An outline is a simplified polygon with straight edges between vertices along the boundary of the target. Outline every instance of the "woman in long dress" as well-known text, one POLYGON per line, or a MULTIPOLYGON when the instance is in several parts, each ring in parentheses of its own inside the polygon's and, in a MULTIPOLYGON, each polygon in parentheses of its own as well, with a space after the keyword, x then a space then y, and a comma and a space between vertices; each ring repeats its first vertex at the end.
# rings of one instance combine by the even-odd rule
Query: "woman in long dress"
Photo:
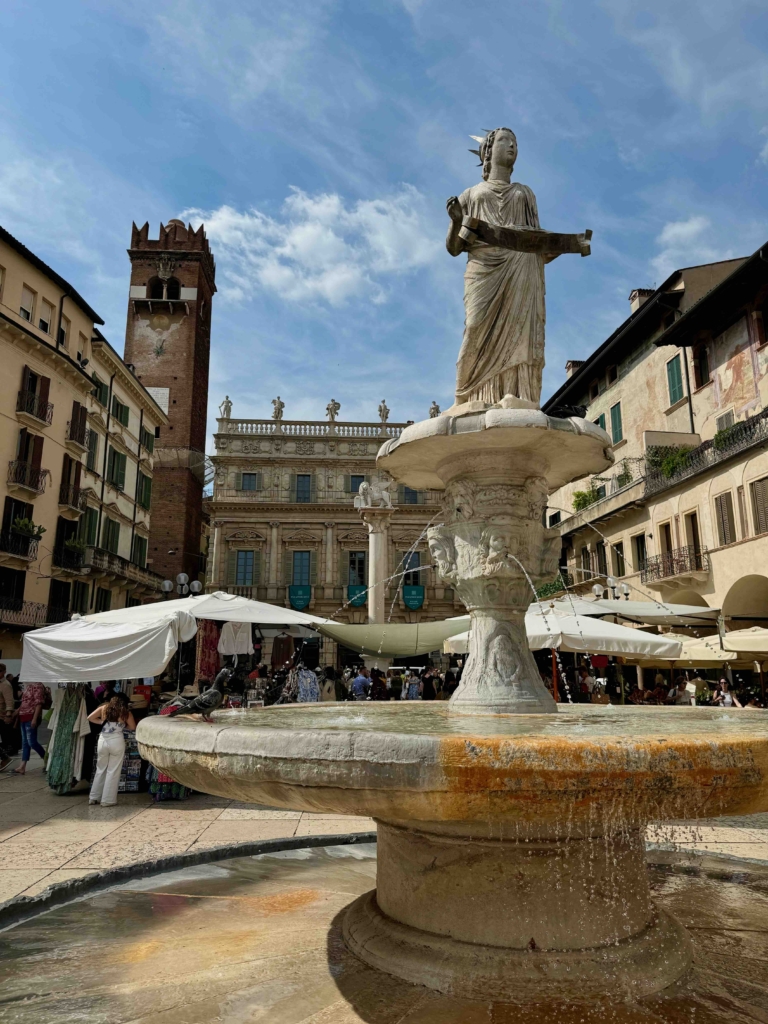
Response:
POLYGON ((487 244, 477 239, 466 242, 458 236, 463 217, 470 216, 501 227, 540 228, 535 196, 528 186, 509 181, 517 155, 517 141, 509 128, 497 128, 481 140, 479 153, 483 166, 483 181, 448 200, 447 208, 451 221, 446 246, 453 256, 467 250, 464 299, 466 317, 463 341, 457 365, 456 404, 478 400, 494 405, 508 394, 539 404, 544 363, 545 309, 544 264, 554 257, 532 252, 520 252, 487 244))

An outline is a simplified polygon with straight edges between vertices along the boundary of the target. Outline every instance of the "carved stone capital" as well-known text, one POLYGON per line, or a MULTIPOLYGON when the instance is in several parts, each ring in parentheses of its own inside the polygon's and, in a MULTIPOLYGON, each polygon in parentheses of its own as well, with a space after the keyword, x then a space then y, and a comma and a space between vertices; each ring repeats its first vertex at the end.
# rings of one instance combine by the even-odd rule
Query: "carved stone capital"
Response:
POLYGON ((367 527, 369 534, 379 534, 387 532, 394 509, 390 508, 368 507, 359 508, 361 518, 367 527))

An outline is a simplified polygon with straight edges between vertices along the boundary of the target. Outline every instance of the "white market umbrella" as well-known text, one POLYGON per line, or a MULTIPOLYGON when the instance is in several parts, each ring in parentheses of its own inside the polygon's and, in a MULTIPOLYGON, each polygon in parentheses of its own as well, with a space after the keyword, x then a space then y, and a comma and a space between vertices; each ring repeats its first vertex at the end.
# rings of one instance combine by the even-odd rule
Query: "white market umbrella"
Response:
POLYGON ((164 601, 83 616, 88 620, 104 622, 140 622, 151 621, 169 611, 177 610, 187 612, 196 618, 211 619, 217 621, 247 622, 268 625, 283 626, 298 625, 311 626, 317 622, 331 621, 286 607, 257 601, 219 591, 209 594, 193 595, 183 598, 164 601))
MULTIPOLYGON (((619 599, 597 599, 589 600, 573 594, 545 602, 545 607, 554 606, 556 611, 571 614, 594 616, 616 616, 639 623, 650 625, 692 625, 715 624, 720 610, 716 607, 688 605, 681 605, 651 600, 645 601, 630 601, 619 599)), ((531 611, 538 606, 534 602, 531 611)))
POLYGON ((745 629, 732 631, 724 634, 723 639, 723 648, 728 652, 737 652, 745 657, 754 656, 754 660, 761 661, 768 656, 768 629, 763 627, 753 627, 745 629))
MULTIPOLYGON (((673 659, 679 654, 681 647, 680 641, 603 621, 592 617, 567 614, 550 606, 544 605, 544 613, 534 606, 528 612, 525 618, 526 630, 530 649, 557 648, 564 651, 623 656, 656 657, 673 659)), ((450 653, 468 653, 469 632, 448 639, 446 649, 450 643, 450 653)))

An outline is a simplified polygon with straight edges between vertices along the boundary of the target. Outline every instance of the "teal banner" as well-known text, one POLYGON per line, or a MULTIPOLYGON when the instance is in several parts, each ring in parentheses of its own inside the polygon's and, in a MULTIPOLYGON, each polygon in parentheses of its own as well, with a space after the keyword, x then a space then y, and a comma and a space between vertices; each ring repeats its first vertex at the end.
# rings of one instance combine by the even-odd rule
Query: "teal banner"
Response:
POLYGON ((407 608, 411 610, 416 610, 422 607, 424 600, 424 586, 420 585, 403 585, 402 590, 403 600, 407 608))
POLYGON ((347 595, 349 604, 354 607, 359 607, 365 605, 367 600, 367 587, 364 585, 349 585, 347 588, 347 595))
POLYGON ((296 610, 302 610, 309 605, 311 598, 311 586, 307 585, 293 585, 289 587, 289 598, 291 606, 296 610))

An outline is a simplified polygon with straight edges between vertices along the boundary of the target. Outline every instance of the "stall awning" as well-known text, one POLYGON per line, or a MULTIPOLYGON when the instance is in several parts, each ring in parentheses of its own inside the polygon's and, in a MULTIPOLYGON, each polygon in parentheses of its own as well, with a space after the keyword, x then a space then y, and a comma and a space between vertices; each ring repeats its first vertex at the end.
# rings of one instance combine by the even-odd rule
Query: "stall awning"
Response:
POLYGON ((143 621, 148 614, 161 614, 166 610, 178 610, 190 613, 193 617, 224 621, 249 622, 269 626, 312 625, 316 622, 330 621, 296 610, 219 591, 211 594, 192 595, 186 598, 155 602, 148 604, 85 616, 88 620, 120 622, 143 621))
MULTIPOLYGON (((629 601, 621 599, 586 599, 576 595, 541 601, 545 608, 552 606, 561 613, 605 617, 614 616, 642 624, 678 626, 685 625, 714 625, 720 612, 719 608, 715 607, 675 604, 667 602, 653 601, 629 601)), ((530 607, 534 609, 538 606, 534 604, 530 607)))
POLYGON ((470 621, 469 615, 443 620, 405 624, 401 623, 381 624, 339 624, 328 621, 319 621, 316 630, 364 656, 389 658, 414 656, 440 650, 447 637, 467 629, 470 621))
POLYGON ((127 622, 106 621, 102 616, 75 619, 28 632, 24 636, 20 676, 22 682, 39 682, 53 684, 60 682, 81 682, 156 676, 161 673, 175 652, 179 643, 191 639, 197 632, 197 621, 187 610, 173 609, 160 614, 156 612, 127 622))

